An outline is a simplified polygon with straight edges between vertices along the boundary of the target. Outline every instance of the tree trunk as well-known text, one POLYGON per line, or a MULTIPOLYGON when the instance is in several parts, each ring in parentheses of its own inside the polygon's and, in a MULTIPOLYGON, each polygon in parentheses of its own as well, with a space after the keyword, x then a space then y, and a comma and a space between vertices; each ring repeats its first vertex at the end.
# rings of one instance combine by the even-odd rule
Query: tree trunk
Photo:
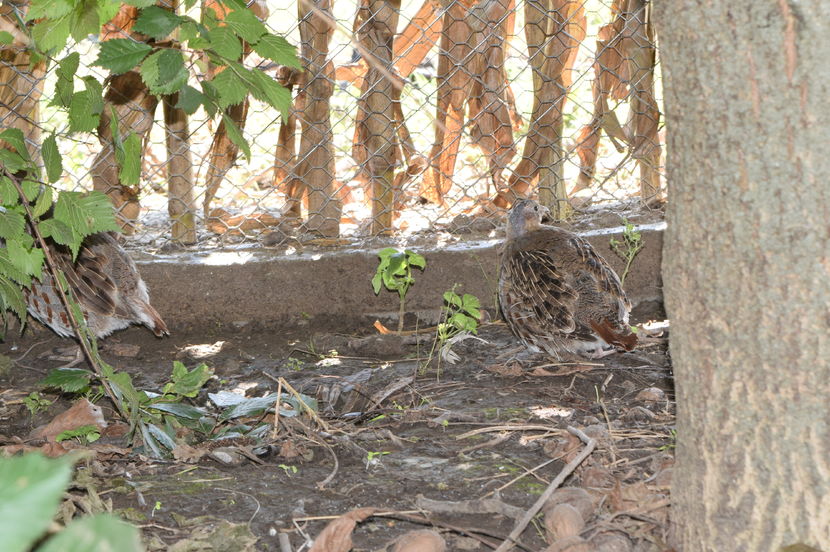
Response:
POLYGON ((328 55, 334 22, 331 15, 331 0, 301 0, 298 4, 298 15, 301 40, 300 55, 307 74, 296 104, 303 106, 302 113, 297 112, 302 128, 295 178, 296 182, 295 190, 306 189, 308 197, 308 219, 306 225, 308 230, 327 237, 335 237, 339 235, 340 216, 342 208, 336 193, 338 184, 335 178, 335 170, 332 129, 330 119, 330 100, 333 90, 334 68, 328 55))
POLYGON ((671 348, 677 387, 678 445, 672 504, 678 550, 686 551, 776 551, 795 542, 830 551, 830 319, 830 154, 830 96, 827 92, 830 52, 830 4, 825 0, 739 0, 728 2, 662 0, 655 6, 662 53, 668 138, 669 223, 664 250, 665 299, 672 325, 671 348))
POLYGON ((168 184, 168 212, 172 222, 171 238, 175 243, 192 244, 197 242, 195 211, 193 168, 189 137, 188 115, 182 110, 175 108, 179 97, 178 93, 164 97, 163 106, 166 134, 167 160, 165 167, 168 184))

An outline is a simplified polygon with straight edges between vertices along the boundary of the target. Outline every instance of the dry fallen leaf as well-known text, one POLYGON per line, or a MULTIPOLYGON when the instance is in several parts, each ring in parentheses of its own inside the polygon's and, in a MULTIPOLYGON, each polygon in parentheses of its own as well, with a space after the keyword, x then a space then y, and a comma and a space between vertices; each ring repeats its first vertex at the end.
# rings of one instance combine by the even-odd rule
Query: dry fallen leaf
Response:
POLYGON ((436 532, 431 530, 418 530, 408 532, 397 539, 392 549, 392 552, 446 552, 446 543, 442 536, 436 532))
POLYGON ((580 512, 573 506, 565 501, 556 505, 545 514, 544 523, 551 539, 556 542, 569 537, 578 536, 586 524, 580 512))
POLYGON ((558 505, 564 503, 571 505, 579 512, 582 518, 586 522, 592 518, 595 512, 595 506, 594 501, 590 494, 582 488, 578 487, 563 487, 556 490, 548 500, 543 508, 546 517, 558 505))
POLYGON ((596 552, 588 542, 578 536, 573 536, 561 540, 554 543, 542 552, 596 552))
POLYGON ((177 461, 189 463, 197 463, 204 455, 208 453, 208 450, 191 446, 185 443, 179 443, 172 451, 172 455, 177 461))
POLYGON ((375 508, 367 507, 353 510, 331 521, 318 536, 314 541, 314 543, 309 552, 349 552, 352 547, 352 533, 357 523, 361 522, 373 514, 376 510, 375 508))
POLYGON ((607 531, 596 534, 592 537, 590 542, 595 552, 631 552, 633 549, 633 545, 627 536, 621 532, 613 531, 607 531))
POLYGON ((666 396, 663 390, 656 387, 649 387, 641 390, 635 397, 635 401, 641 401, 649 403, 661 403, 666 401, 666 396))
POLYGON ((57 436, 64 432, 91 425, 96 426, 99 430, 103 430, 107 425, 101 408, 91 403, 87 399, 83 398, 75 403, 72 407, 57 416, 48 424, 44 427, 38 429, 33 432, 33 438, 42 438, 53 442, 57 436))

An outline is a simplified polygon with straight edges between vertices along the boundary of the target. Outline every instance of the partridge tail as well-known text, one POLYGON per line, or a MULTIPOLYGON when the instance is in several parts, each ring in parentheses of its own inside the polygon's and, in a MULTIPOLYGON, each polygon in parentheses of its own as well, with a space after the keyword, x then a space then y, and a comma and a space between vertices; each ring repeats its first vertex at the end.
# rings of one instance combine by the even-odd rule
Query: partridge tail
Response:
POLYGON ((638 343, 637 335, 629 330, 624 330, 618 326, 614 326, 606 319, 601 322, 592 321, 590 324, 593 330, 604 340, 609 344, 613 346, 626 351, 630 351, 634 349, 638 343))

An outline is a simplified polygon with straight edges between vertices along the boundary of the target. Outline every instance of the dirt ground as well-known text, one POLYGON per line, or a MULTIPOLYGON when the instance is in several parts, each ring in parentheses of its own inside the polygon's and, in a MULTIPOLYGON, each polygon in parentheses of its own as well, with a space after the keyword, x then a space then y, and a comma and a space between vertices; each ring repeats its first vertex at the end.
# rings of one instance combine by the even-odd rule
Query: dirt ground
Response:
MULTIPOLYGON (((456 364, 427 362, 435 334, 402 337, 378 335, 373 328, 353 328, 342 333, 317 333, 312 325, 287 331, 278 328, 218 327, 211 332, 158 339, 142 328, 129 329, 104 342, 103 358, 133 375, 138 388, 158 391, 176 358, 189 367, 205 361, 216 373, 192 404, 212 408, 207 392, 236 391, 251 397, 276 392, 280 376, 299 392, 317 398, 320 420, 305 416, 280 419, 280 431, 253 445, 247 438, 211 443, 212 452, 193 463, 106 451, 124 446, 124 438, 102 438, 95 459, 82 464, 79 473, 90 475, 72 491, 76 497, 92 494, 141 527, 150 550, 304 550, 333 518, 356 508, 372 507, 375 515, 356 526, 353 536, 354 551, 381 550, 406 531, 431 527, 442 534, 449 550, 490 550, 496 547, 568 462, 585 450, 585 444, 565 429, 570 425, 596 441, 596 448, 561 486, 586 489, 590 502, 579 506, 581 521, 574 530, 590 543, 588 550, 667 550, 668 498, 673 460, 674 391, 666 343, 667 327, 656 324, 641 330, 641 347, 633 353, 615 354, 595 362, 561 362, 516 355, 518 343, 503 323, 489 323, 480 328, 479 337, 455 344, 456 364)), ((0 375, 0 444, 17 443, 70 405, 67 399, 47 394, 56 403, 32 417, 20 401, 50 369, 60 364, 43 356, 69 343, 46 331, 33 329, 21 337, 10 331, 0 353, 13 361, 0 375)), ((547 507, 547 520, 536 518, 521 535, 518 550, 538 551, 568 536, 547 507)), ((635 324, 664 319, 659 309, 638 309, 635 324)), ((100 400, 109 421, 116 416, 100 400)), ((568 499, 560 490, 553 501, 568 499)), ((253 421, 274 422, 272 415, 253 421)))

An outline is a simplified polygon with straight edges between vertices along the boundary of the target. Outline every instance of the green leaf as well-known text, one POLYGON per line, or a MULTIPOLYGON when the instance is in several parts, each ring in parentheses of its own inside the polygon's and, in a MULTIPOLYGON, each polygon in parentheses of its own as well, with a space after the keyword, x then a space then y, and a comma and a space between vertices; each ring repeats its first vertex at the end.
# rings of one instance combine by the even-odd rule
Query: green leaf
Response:
POLYGON ((71 15, 66 15, 57 19, 47 19, 36 24, 32 29, 32 35, 38 48, 43 51, 47 52, 53 50, 58 50, 63 49, 66 44, 69 37, 71 28, 70 23, 71 15))
MULTIPOLYGON (((31 285, 31 277, 27 274, 16 267, 11 261, 8 250, 5 247, 0 249, 0 275, 7 277, 27 287, 31 285)), ((20 235, 19 239, 22 241, 25 235, 20 235)))
POLYGON ((159 73, 159 79, 161 83, 165 83, 180 78, 183 72, 186 81, 187 76, 187 72, 185 68, 182 54, 179 50, 166 49, 161 51, 158 57, 159 73))
POLYGON ((112 74, 119 74, 129 71, 138 65, 149 53, 152 49, 149 45, 129 39, 114 39, 103 42, 99 55, 94 65, 100 66, 111 71, 112 74))
MULTIPOLYGON (((23 234, 25 229, 25 217, 21 213, 10 210, 6 210, 0 218, 0 237, 4 240, 12 240, 23 234)), ((15 189, 15 199, 17 199, 18 195, 15 189)))
POLYGON ((39 382, 40 386, 46 388, 55 388, 67 393, 74 393, 82 391, 88 387, 93 376, 89 370, 74 368, 59 368, 49 373, 44 379, 39 382))
MULTIPOLYGON (((27 315, 27 306, 20 286, 4 276, 0 273, 0 312, 10 310, 17 316, 21 323, 25 323, 27 315)), ((0 262, 0 269, 2 269, 2 262, 0 262)), ((21 284, 26 285, 26 283, 18 281, 21 284)))
POLYGON ((480 303, 479 299, 475 296, 470 294, 465 293, 462 298, 462 302, 465 309, 470 308, 480 308, 480 303))
POLYGON ((97 35, 101 26, 101 21, 98 14, 98 7, 97 0, 81 0, 76 3, 73 11, 70 17, 70 27, 71 35, 76 42, 81 42, 90 35, 97 35))
POLYGON ((75 236, 72 231, 72 229, 65 223, 59 220, 52 218, 50 218, 39 222, 39 228, 43 236, 51 238, 56 242, 60 244, 69 246, 74 242, 75 236))
POLYGON ((215 86, 210 81, 202 81, 201 86, 205 97, 205 101, 203 105, 209 117, 214 117, 217 113, 219 101, 219 93, 215 86))
POLYGON ((148 86, 151 92, 158 95, 171 94, 179 90, 187 81, 189 74, 184 64, 181 51, 163 48, 150 56, 142 63, 140 71, 143 80, 148 86))
POLYGON ((15 173, 29 167, 28 163, 24 160, 22 156, 15 152, 4 148, 0 148, 0 164, 4 165, 7 170, 12 173, 15 173))
POLYGON ((184 364, 179 361, 174 361, 174 365, 172 377, 172 382, 164 386, 163 394, 174 394, 192 398, 196 396, 207 381, 213 376, 213 372, 207 365, 203 363, 199 365, 191 371, 188 371, 184 364))
POLYGON ((97 10, 99 21, 103 24, 113 19, 119 13, 122 3, 114 0, 97 0, 97 10))
MULTIPOLYGON (((86 194, 75 192, 61 192, 58 202, 60 206, 60 200, 66 196, 74 196, 74 201, 79 208, 85 225, 87 235, 99 232, 105 232, 110 231, 119 232, 120 228, 115 221, 114 210, 111 202, 107 195, 98 191, 93 191, 86 194)), ((66 221, 67 220, 59 215, 59 211, 56 206, 55 217, 66 221)))
POLYGON ((166 432, 154 424, 147 424, 147 428, 149 432, 161 445, 170 450, 173 450, 177 445, 174 438, 166 432))
POLYGON ((67 440, 71 440, 76 438, 80 438, 87 443, 91 443, 98 440, 100 437, 100 431, 96 425, 85 425, 74 429, 62 431, 55 438, 55 442, 61 442, 67 440))
POLYGON ((54 132, 42 142, 41 154, 45 164, 48 182, 53 183, 60 179, 62 172, 62 159, 56 141, 54 132))
POLYGON ((27 148, 26 148, 24 136, 21 130, 17 128, 8 128, 0 132, 0 139, 13 147, 20 156, 25 160, 29 160, 29 156, 27 148))
POLYGON ((426 262, 425 258, 420 255, 410 251, 406 251, 407 256, 409 265, 419 268, 422 270, 425 268, 426 262))
POLYGON ((171 414, 179 418, 194 420, 199 420, 209 415, 204 409, 199 408, 189 405, 176 402, 157 402, 149 405, 148 407, 163 412, 171 414))
POLYGON ((140 8, 145 8, 154 5, 156 2, 156 0, 125 0, 125 3, 132 6, 140 8))
POLYGON ((6 248, 8 252, 10 261, 21 271, 27 275, 39 277, 42 272, 42 268, 44 260, 44 252, 39 248, 29 248, 18 238, 6 240, 6 248))
POLYGON ((38 552, 87 552, 93 550, 101 551, 136 552, 141 552, 145 550, 141 543, 139 533, 137 528, 111 515, 103 514, 86 516, 72 522, 62 531, 53 536, 42 546, 37 549, 38 552))
POLYGON ((190 115, 194 114, 198 109, 206 100, 205 96, 200 92, 191 86, 186 84, 181 89, 178 94, 178 101, 175 107, 182 110, 186 113, 190 115))
POLYGON ((37 219, 49 210, 53 204, 52 187, 44 186, 41 191, 36 203, 32 210, 33 216, 37 219))
POLYGON ((129 186, 135 186, 139 184, 140 180, 142 145, 140 137, 136 134, 131 132, 125 141, 123 141, 123 146, 120 151, 123 152, 118 161, 120 166, 119 177, 122 183, 129 186))
POLYGON ((96 102, 89 90, 85 90, 80 92, 76 92, 73 96, 69 106, 69 112, 70 132, 91 132, 97 129, 100 119, 100 110, 97 114, 93 110, 96 102))
MULTIPOLYGON (((198 23, 189 17, 181 17, 182 21, 179 28, 178 39, 181 43, 196 39, 200 37, 200 29, 198 23)), ((194 46, 188 45, 192 48, 194 46)))
POLYGON ((66 244, 73 251, 73 258, 77 255, 82 241, 85 236, 98 232, 109 231, 120 231, 115 221, 114 211, 111 203, 106 195, 96 190, 86 195, 79 192, 61 192, 55 204, 54 218, 62 222, 72 230, 72 241, 66 244))
POLYGON ((292 99, 291 92, 261 70, 255 69, 250 72, 250 76, 254 86, 251 87, 251 93, 258 99, 268 104, 281 112, 284 119, 288 117, 292 104, 292 99))
POLYGON ((279 64, 298 69, 303 69, 302 65, 297 56, 296 48, 287 41, 284 37, 271 34, 265 34, 259 41, 252 45, 253 50, 262 57, 273 61, 279 64))
POLYGON ((222 421, 240 417, 251 416, 259 416, 268 409, 274 407, 278 396, 275 392, 264 397, 256 398, 251 398, 245 399, 223 411, 219 418, 222 421))
POLYGON ((24 195, 29 202, 34 201, 38 197, 40 193, 41 187, 40 183, 27 178, 24 178, 21 184, 21 188, 23 189, 24 195))
POLYGON ((448 292, 444 292, 443 297, 444 301, 450 305, 458 308, 462 308, 462 299, 455 293, 451 291, 446 291, 448 292))
POLYGON ((375 295, 378 295, 381 289, 382 283, 382 277, 380 272, 377 272, 371 281, 372 285, 375 295))
POLYGON ((235 33, 246 41, 252 44, 258 42, 260 38, 268 32, 264 24, 247 8, 237 9, 228 14, 224 20, 227 26, 231 28, 235 33))
POLYGON ((402 253, 398 253, 390 257, 387 272, 393 275, 405 275, 407 268, 407 259, 406 254, 402 253))
POLYGON ((5 176, 0 176, 0 201, 3 206, 10 206, 18 204, 19 200, 19 194, 16 188, 10 179, 5 176))
POLYGON ((67 458, 49 459, 39 454, 28 454, 23 456, 0 458, 0 535, 3 535, 3 552, 22 552, 30 549, 34 542, 44 534, 56 512, 64 491, 71 479, 72 464, 67 458))
POLYGON ((237 74, 234 70, 228 67, 217 75, 210 81, 219 94, 219 104, 222 109, 232 105, 238 104, 244 101, 248 93, 248 88, 243 80, 237 74))
POLYGON ((228 138, 243 152, 247 160, 250 160, 251 156, 250 146, 243 136, 236 124, 227 114, 223 114, 222 118, 226 128, 228 138))
POLYGON ((221 56, 230 60, 236 60, 240 58, 242 54, 242 46, 239 40, 235 35, 232 30, 227 27, 218 27, 208 31, 208 38, 212 50, 221 56))
POLYGON ((46 17, 53 19, 69 14, 72 10, 72 3, 67 0, 33 0, 30 5, 27 13, 25 19, 29 21, 46 17))
POLYGON ((139 15, 133 28, 134 31, 150 36, 156 40, 160 40, 166 37, 184 21, 184 19, 171 11, 155 5, 143 9, 139 15))
POLYGON ((0 31, 0 45, 8 45, 13 43, 14 41, 14 36, 10 33, 6 31, 0 31))
POLYGON ((55 92, 51 104, 57 106, 68 107, 72 98, 74 90, 74 77, 77 72, 79 66, 80 56, 79 52, 73 52, 61 60, 56 71, 57 80, 55 87, 55 92))

